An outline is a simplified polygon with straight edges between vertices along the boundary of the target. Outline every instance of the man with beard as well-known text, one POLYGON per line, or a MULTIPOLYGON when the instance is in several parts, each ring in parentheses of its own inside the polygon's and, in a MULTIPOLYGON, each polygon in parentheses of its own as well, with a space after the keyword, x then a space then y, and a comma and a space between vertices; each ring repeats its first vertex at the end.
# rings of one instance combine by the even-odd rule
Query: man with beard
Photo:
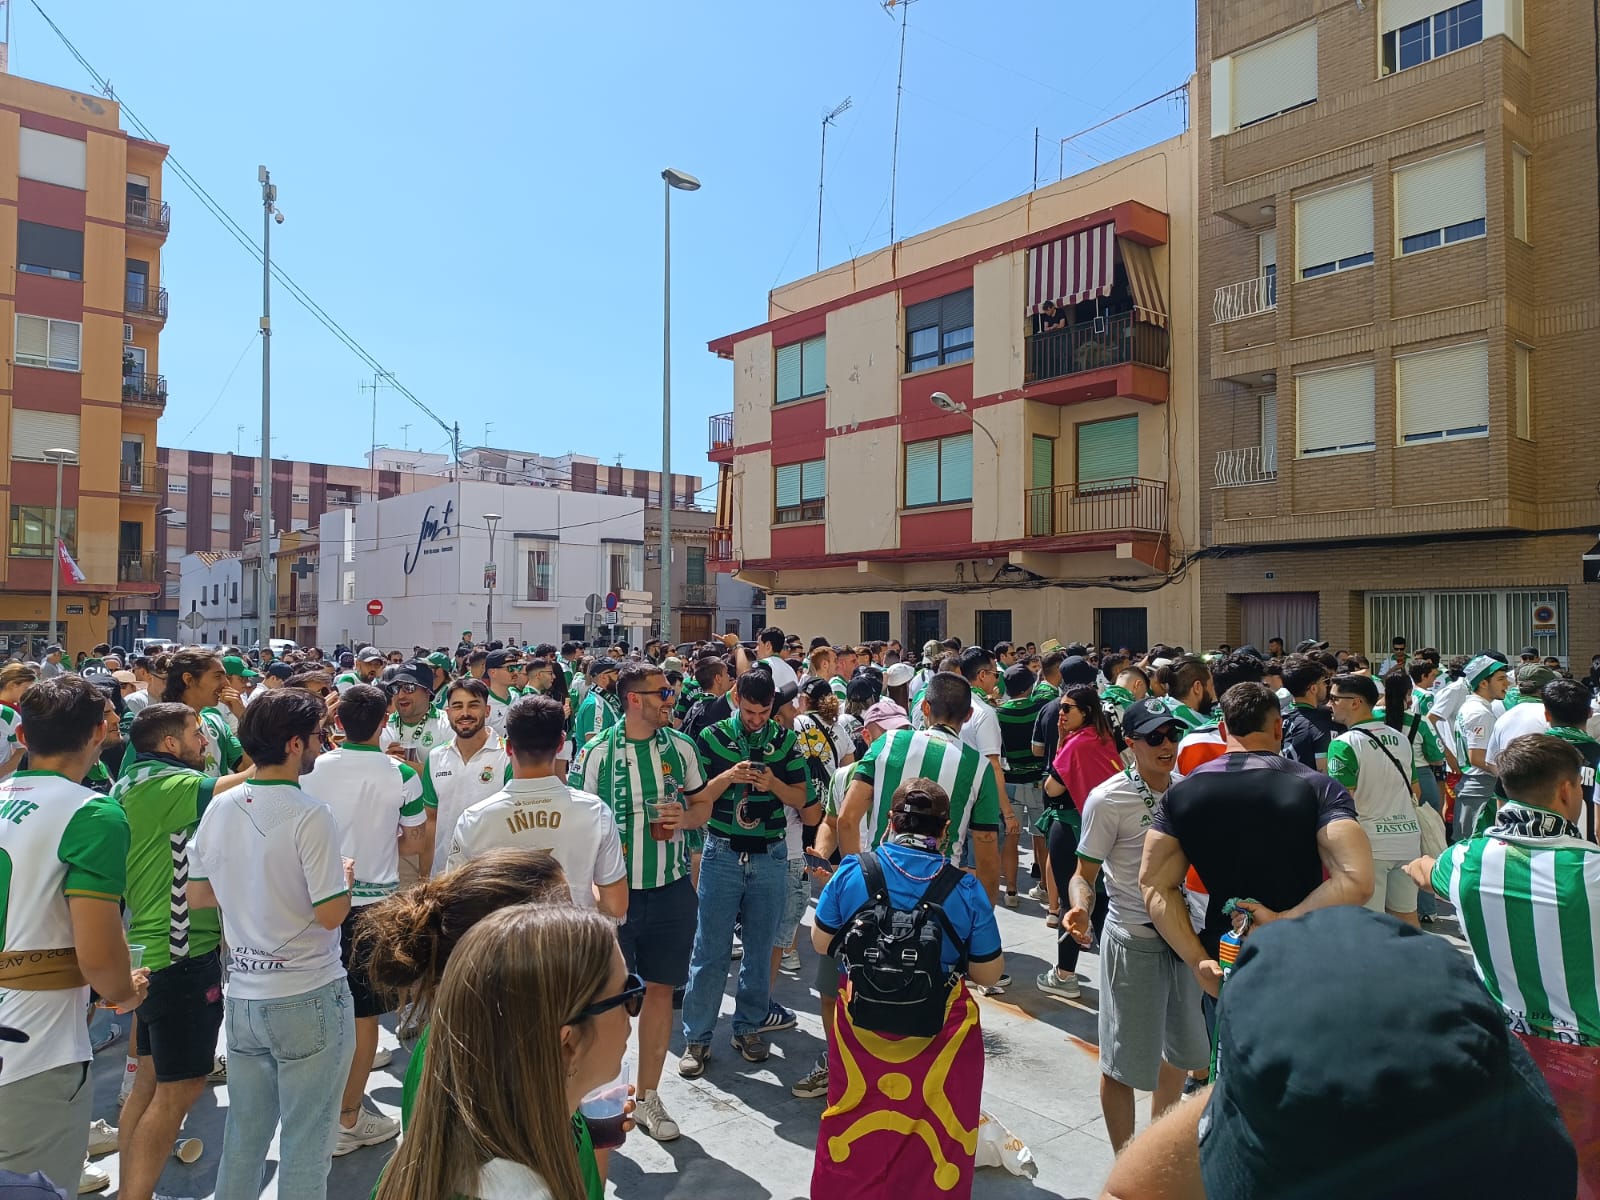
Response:
POLYGON ((138 1069, 120 1121, 119 1145, 122 1192, 138 1200, 149 1200, 187 1113, 206 1088, 223 1014, 219 919, 215 908, 190 910, 184 885, 189 875, 189 842, 213 796, 246 782, 248 771, 217 780, 202 773, 208 744, 197 713, 182 703, 158 703, 147 706, 131 723, 130 741, 136 757, 111 790, 126 814, 130 832, 125 893, 131 941, 144 947, 143 965, 150 970, 149 993, 139 1012, 135 1035, 138 1069))
POLYGON ((389 685, 393 696, 394 712, 387 720, 380 738, 381 748, 387 753, 419 765, 433 749, 448 740, 451 735, 450 725, 432 701, 434 668, 425 663, 408 663, 393 675, 389 685))
POLYGON ((521 663, 520 653, 515 650, 497 649, 489 652, 485 661, 485 679, 489 693, 489 726, 503 738, 505 730, 505 719, 510 707, 521 694, 517 684, 521 663))
POLYGON ((464 678, 449 685, 444 713, 454 736, 429 752, 422 768, 423 802, 426 808, 429 849, 424 851, 421 874, 426 876, 443 870, 456 824, 467 809, 501 791, 510 772, 509 757, 502 739, 488 724, 490 694, 486 685, 480 680, 464 678))
MULTIPOLYGON (((247 766, 249 762, 223 711, 218 706, 228 688, 227 675, 220 657, 211 651, 185 649, 172 655, 169 661, 162 699, 164 703, 183 703, 197 713, 206 745, 201 771, 214 779, 247 766)), ((125 773, 134 761, 135 749, 130 740, 123 759, 121 773, 125 773)))
POLYGON ((622 718, 616 702, 615 694, 620 665, 616 659, 602 656, 592 663, 588 671, 589 687, 573 719, 573 745, 580 751, 594 735, 608 729, 622 718))

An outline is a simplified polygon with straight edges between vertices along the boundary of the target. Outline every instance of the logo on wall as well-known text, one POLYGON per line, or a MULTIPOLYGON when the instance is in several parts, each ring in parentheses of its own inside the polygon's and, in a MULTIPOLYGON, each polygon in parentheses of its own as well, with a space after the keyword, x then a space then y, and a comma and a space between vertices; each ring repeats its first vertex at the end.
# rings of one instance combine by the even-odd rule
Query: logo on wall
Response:
POLYGON ((452 547, 432 545, 440 538, 452 536, 453 530, 451 519, 453 511, 453 501, 447 501, 440 516, 435 517, 435 506, 430 504, 422 516, 417 543, 413 549, 408 552, 403 565, 405 574, 411 574, 424 555, 448 552, 452 547))

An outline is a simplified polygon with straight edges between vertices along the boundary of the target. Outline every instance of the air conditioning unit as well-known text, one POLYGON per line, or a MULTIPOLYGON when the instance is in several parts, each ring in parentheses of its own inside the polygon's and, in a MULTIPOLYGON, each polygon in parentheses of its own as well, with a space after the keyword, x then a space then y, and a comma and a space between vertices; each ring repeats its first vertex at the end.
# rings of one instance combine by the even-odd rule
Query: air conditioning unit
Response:
POLYGON ((131 344, 134 340, 134 333, 133 326, 129 323, 124 323, 123 332, 123 340, 125 344, 131 344))

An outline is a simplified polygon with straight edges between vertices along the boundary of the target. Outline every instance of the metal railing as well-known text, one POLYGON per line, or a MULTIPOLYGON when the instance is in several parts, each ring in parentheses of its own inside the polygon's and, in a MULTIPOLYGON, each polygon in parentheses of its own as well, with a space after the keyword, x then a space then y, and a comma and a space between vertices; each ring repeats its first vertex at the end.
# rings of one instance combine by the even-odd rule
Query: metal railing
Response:
POLYGON ((1038 382, 1116 365, 1135 363, 1163 369, 1167 369, 1169 340, 1167 330, 1135 319, 1130 312, 1028 336, 1026 382, 1038 382))
POLYGON ((151 499, 160 499, 165 491, 165 471, 156 464, 145 462, 119 462, 119 486, 122 494, 139 496, 151 499))
POLYGON ((1244 486, 1272 482, 1277 480, 1276 447, 1253 446, 1219 451, 1215 466, 1215 486, 1219 488, 1244 486))
POLYGON ((680 602, 684 606, 704 607, 716 605, 716 591, 715 586, 709 583, 687 583, 683 586, 680 602))
POLYGON ((293 611, 299 614, 315 614, 318 610, 318 598, 315 594, 307 593, 302 593, 296 596, 293 611))
POLYGON ((131 227, 167 234, 170 228, 170 207, 168 203, 128 196, 127 200, 126 223, 131 227))
POLYGON ((155 288, 147 285, 127 284, 125 291, 125 310, 127 314, 163 323, 168 317, 168 293, 166 288, 155 288))
POLYGON ((1164 481, 1131 477, 1026 490, 1027 536, 1041 537, 1104 532, 1164 532, 1167 526, 1166 485, 1164 481))
POLYGON ((1219 324, 1239 320, 1276 309, 1276 274, 1260 276, 1219 287, 1214 296, 1213 311, 1214 323, 1219 324))
POLYGON ((159 584, 162 580, 156 552, 131 552, 123 551, 118 553, 118 583, 159 584))
POLYGON ((122 382, 122 395, 124 403, 157 408, 164 408, 167 400, 167 383, 163 375, 143 373, 125 373, 122 382))
POLYGON ((709 432, 710 448, 714 450, 718 449, 731 448, 733 444, 733 412, 714 415, 709 418, 709 432))

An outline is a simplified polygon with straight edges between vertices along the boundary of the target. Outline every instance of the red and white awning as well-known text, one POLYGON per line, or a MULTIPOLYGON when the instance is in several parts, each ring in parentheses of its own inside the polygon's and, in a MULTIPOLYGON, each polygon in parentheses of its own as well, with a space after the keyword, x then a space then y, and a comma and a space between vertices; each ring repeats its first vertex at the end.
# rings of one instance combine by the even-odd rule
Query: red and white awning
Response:
POLYGON ((1115 236, 1114 223, 1108 222, 1100 226, 1078 232, 1032 248, 1028 252, 1028 316, 1034 316, 1048 302, 1070 306, 1089 299, 1107 297, 1112 289, 1115 236))

